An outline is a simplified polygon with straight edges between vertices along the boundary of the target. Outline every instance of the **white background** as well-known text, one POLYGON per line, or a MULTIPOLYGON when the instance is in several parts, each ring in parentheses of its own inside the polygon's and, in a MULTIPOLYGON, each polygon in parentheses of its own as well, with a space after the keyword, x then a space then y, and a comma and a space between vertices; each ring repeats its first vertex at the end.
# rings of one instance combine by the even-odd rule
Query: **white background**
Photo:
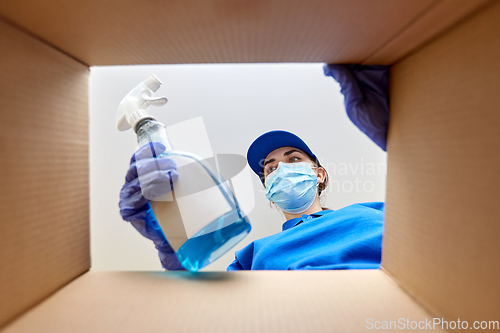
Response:
MULTIPOLYGON (((119 194, 132 155, 137 147, 134 131, 119 132, 115 125, 116 110, 122 98, 135 86, 154 73, 164 84, 154 96, 166 96, 170 101, 161 108, 150 107, 151 113, 167 127, 200 117, 207 133, 209 142, 200 143, 199 147, 208 148, 214 154, 238 154, 244 157, 251 142, 262 133, 276 129, 288 130, 300 136, 308 145, 329 173, 330 185, 322 195, 322 206, 336 209, 358 202, 385 201, 386 154, 351 123, 345 112, 339 85, 330 77, 324 77, 322 64, 210 64, 206 65, 170 65, 91 67, 90 80, 90 174, 91 248, 92 270, 162 270, 154 244, 140 235, 129 223, 122 220, 118 208, 119 194)), ((263 187, 257 176, 252 172, 253 191, 246 190, 247 198, 237 197, 248 204, 248 192, 252 192, 250 206, 255 205, 248 215, 252 228, 251 233, 240 243, 220 259, 203 270, 225 270, 234 259, 234 252, 252 241, 280 232, 284 217, 277 209, 271 208, 263 193, 263 187)), ((190 145, 182 136, 174 133, 170 138, 175 149, 182 150, 190 145)))

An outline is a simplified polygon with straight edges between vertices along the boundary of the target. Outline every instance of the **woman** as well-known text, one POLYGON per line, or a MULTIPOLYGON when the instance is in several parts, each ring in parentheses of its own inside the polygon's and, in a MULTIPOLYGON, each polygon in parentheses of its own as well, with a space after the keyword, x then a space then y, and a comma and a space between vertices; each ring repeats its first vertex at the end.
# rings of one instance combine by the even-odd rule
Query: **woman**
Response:
MULTIPOLYGON (((290 132, 284 131, 270 131, 259 136, 250 146, 247 153, 247 160, 250 167, 259 177, 266 191, 266 198, 282 210, 286 220, 280 233, 254 241, 235 254, 235 259, 226 270, 289 270, 312 269, 372 269, 380 267, 383 224, 383 202, 356 204, 335 211, 321 207, 319 197, 328 184, 328 174, 320 164, 318 159, 302 139, 290 132)), ((147 170, 147 165, 154 162, 153 158, 142 158, 140 149, 132 158, 126 181, 120 194, 120 212, 125 221, 130 221, 142 235, 154 241, 164 269, 183 269, 160 229, 148 201, 142 196, 136 168, 147 170)), ((159 177, 168 182, 176 179, 175 167, 166 160, 159 177)), ((155 146, 157 155, 162 152, 162 147, 155 146)))

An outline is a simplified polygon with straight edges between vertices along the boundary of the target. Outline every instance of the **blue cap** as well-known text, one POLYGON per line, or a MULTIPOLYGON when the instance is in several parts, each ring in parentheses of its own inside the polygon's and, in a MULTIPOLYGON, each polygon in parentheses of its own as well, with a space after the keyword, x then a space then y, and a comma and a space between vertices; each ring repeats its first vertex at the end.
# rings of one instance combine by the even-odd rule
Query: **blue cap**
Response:
POLYGON ((278 148, 288 146, 300 149, 310 155, 319 163, 319 161, 303 140, 293 133, 281 130, 273 130, 263 134, 254 140, 248 149, 247 154, 247 160, 250 167, 261 179, 263 183, 263 170, 262 163, 269 153, 278 148))

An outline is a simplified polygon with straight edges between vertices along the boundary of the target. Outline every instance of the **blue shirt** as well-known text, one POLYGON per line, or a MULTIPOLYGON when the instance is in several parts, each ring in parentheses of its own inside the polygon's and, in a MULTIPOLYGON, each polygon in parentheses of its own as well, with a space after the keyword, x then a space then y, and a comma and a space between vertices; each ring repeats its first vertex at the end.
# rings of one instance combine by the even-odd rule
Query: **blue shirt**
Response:
POLYGON ((325 210, 309 215, 304 214, 300 217, 288 220, 283 225, 283 231, 271 236, 256 240, 235 253, 235 260, 228 266, 227 271, 238 270, 322 270, 345 269, 375 269, 380 268, 384 202, 371 202, 354 204, 338 210, 325 210))

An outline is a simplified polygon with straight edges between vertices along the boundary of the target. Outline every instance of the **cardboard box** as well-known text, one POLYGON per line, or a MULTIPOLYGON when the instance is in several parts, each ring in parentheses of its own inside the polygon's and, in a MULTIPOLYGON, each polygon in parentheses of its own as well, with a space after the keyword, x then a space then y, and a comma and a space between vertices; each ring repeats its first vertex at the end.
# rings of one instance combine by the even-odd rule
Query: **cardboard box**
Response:
POLYGON ((5 0, 0 3, 0 68, 1 134, 0 267, 0 325, 4 332, 192 332, 196 331, 217 332, 359 332, 390 322, 408 325, 438 318, 460 325, 500 321, 500 227, 498 199, 500 195, 500 1, 447 0, 382 1, 226 1, 51 1, 5 0), (168 272, 90 272, 88 192, 88 122, 87 91, 89 66, 164 63, 221 63, 226 62, 311 62, 387 64, 391 66, 391 114, 388 141, 388 170, 382 270, 208 273, 168 272))

